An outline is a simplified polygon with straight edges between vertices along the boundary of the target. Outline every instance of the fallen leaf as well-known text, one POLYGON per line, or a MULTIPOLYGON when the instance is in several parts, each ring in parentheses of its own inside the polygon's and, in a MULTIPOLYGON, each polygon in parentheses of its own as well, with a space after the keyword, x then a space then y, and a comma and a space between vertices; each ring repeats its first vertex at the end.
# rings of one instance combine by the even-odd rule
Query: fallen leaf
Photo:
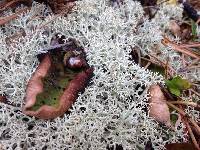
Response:
POLYGON ((85 57, 85 53, 83 49, 79 47, 78 43, 72 39, 67 40, 68 44, 62 47, 56 45, 63 44, 63 39, 65 39, 65 36, 61 35, 55 37, 51 42, 51 48, 45 53, 38 55, 38 60, 39 58, 40 63, 34 74, 32 76, 27 86, 25 100, 25 104, 23 108, 23 112, 28 115, 43 119, 52 119, 62 115, 70 108, 78 96, 78 93, 83 91, 87 84, 93 73, 93 69, 87 64, 85 57))
POLYGON ((56 77, 56 80, 48 81, 49 77, 47 77, 48 73, 51 69, 52 64, 51 59, 47 54, 40 64, 31 78, 27 86, 25 100, 25 104, 23 108, 23 112, 27 115, 34 116, 38 118, 45 119, 52 119, 62 115, 69 109, 78 96, 78 93, 84 90, 91 76, 92 76, 93 71, 92 67, 81 71, 74 74, 74 77, 70 78, 66 77, 69 75, 69 71, 65 74, 60 77, 56 77))
POLYGON ((152 117, 159 122, 166 125, 168 127, 173 128, 171 123, 170 120, 170 114, 168 106, 166 103, 166 98, 161 90, 160 86, 158 85, 151 85, 149 89, 150 96, 149 103, 149 116, 152 117))
POLYGON ((170 80, 166 80, 165 82, 167 87, 171 93, 177 96, 180 96, 182 90, 185 90, 190 88, 191 86, 191 84, 188 80, 184 79, 183 79, 179 76, 178 76, 174 77, 174 78, 170 80))

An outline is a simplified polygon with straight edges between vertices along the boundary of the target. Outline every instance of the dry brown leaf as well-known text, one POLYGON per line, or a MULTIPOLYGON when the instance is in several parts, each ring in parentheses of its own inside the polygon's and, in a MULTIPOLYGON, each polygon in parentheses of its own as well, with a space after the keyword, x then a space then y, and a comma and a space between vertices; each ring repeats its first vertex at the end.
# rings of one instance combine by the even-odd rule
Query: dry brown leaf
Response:
POLYGON ((54 107, 54 106, 45 105, 45 104, 40 107, 39 109, 35 110, 31 110, 31 106, 32 108, 36 103, 37 99, 37 95, 43 92, 44 88, 42 87, 44 86, 43 79, 47 74, 52 64, 52 60, 51 60, 49 55, 46 55, 43 60, 40 64, 31 78, 27 86, 25 100, 25 104, 23 108, 23 112, 27 115, 34 116, 38 118, 45 119, 52 119, 62 115, 70 108, 78 96, 79 92, 83 91, 92 75, 93 71, 93 68, 89 68, 77 74, 75 77, 69 84, 66 88, 63 93, 59 98, 58 106, 54 107))
POLYGON ((149 104, 149 113, 150 117, 152 117, 157 121, 161 123, 166 125, 168 127, 173 128, 170 121, 170 114, 168 106, 166 103, 166 98, 161 90, 160 86, 158 85, 152 85, 151 87, 150 85, 149 91, 150 95, 149 104))

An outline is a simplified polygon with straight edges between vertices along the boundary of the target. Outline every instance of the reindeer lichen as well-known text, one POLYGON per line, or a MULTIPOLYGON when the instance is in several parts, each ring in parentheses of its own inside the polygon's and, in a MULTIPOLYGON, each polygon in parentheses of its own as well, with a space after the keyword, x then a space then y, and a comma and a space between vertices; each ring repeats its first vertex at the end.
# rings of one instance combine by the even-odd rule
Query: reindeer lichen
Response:
MULTIPOLYGON (((147 92, 150 85, 157 83, 163 83, 163 77, 141 67, 130 60, 130 54, 132 47, 136 47, 140 48, 143 54, 151 51, 154 46, 161 43, 162 37, 160 29, 161 25, 156 21, 149 21, 144 15, 143 9, 139 2, 128 0, 124 0, 124 4, 112 6, 109 0, 82 0, 76 2, 76 8, 66 17, 56 17, 50 13, 45 13, 47 9, 42 5, 35 3, 31 10, 21 16, 7 26, 1 27, 0 36, 0 43, 1 47, 0 56, 0 94, 6 94, 9 102, 17 105, 16 107, 6 104, 0 103, 0 133, 6 133, 0 136, 0 143, 4 149, 12 149, 13 146, 17 149, 40 149, 44 148, 51 149, 105 149, 109 147, 115 147, 120 144, 124 149, 144 149, 146 143, 151 139, 152 144, 155 149, 164 149, 164 146, 167 142, 186 141, 184 134, 184 127, 181 122, 175 131, 167 130, 150 117, 146 111, 148 103, 149 96, 147 92), (89 65, 94 67, 94 76, 90 86, 86 88, 84 93, 80 95, 70 111, 70 114, 66 114, 60 118, 46 121, 42 120, 37 120, 21 113, 21 107, 23 103, 24 96, 27 83, 38 64, 36 55, 42 53, 41 49, 50 45, 50 40, 55 33, 61 33, 68 38, 73 38, 79 41, 86 52, 89 65), (26 34, 8 45, 6 38, 20 30, 24 30, 26 34), (32 16, 38 15, 38 13, 46 19, 38 17, 31 20, 32 16), (39 27, 46 24, 44 29, 39 27), (45 24, 50 21, 51 23, 45 24)), ((165 56, 168 50, 163 47, 165 56)))

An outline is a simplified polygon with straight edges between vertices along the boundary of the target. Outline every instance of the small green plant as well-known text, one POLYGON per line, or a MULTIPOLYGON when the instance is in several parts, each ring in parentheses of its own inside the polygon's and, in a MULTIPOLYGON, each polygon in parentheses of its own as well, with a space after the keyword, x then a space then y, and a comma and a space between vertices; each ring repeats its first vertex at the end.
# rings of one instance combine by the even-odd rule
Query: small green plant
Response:
POLYGON ((177 96, 180 96, 181 95, 181 91, 184 90, 189 89, 191 87, 191 83, 186 79, 181 78, 180 76, 178 76, 174 77, 174 78, 170 80, 166 80, 165 82, 167 86, 167 87, 171 93, 177 96))

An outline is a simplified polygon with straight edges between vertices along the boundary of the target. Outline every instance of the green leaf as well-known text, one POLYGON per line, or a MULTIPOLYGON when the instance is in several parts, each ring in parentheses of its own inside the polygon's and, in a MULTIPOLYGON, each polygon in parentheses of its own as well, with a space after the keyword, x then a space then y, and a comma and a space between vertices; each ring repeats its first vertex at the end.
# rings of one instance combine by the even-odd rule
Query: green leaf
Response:
POLYGON ((180 96, 181 95, 181 91, 179 89, 175 88, 171 88, 169 89, 171 93, 177 96, 180 96))
POLYGON ((170 114, 170 119, 173 125, 175 125, 175 123, 176 123, 178 119, 178 115, 174 114, 170 114))
POLYGON ((194 40, 197 36, 197 25, 196 24, 192 19, 191 23, 192 33, 192 34, 194 40))
POLYGON ((171 93, 177 96, 180 96, 182 90, 185 90, 190 88, 191 86, 191 84, 188 80, 184 79, 183 79, 179 76, 174 77, 172 80, 167 80, 165 81, 166 85, 171 93))

